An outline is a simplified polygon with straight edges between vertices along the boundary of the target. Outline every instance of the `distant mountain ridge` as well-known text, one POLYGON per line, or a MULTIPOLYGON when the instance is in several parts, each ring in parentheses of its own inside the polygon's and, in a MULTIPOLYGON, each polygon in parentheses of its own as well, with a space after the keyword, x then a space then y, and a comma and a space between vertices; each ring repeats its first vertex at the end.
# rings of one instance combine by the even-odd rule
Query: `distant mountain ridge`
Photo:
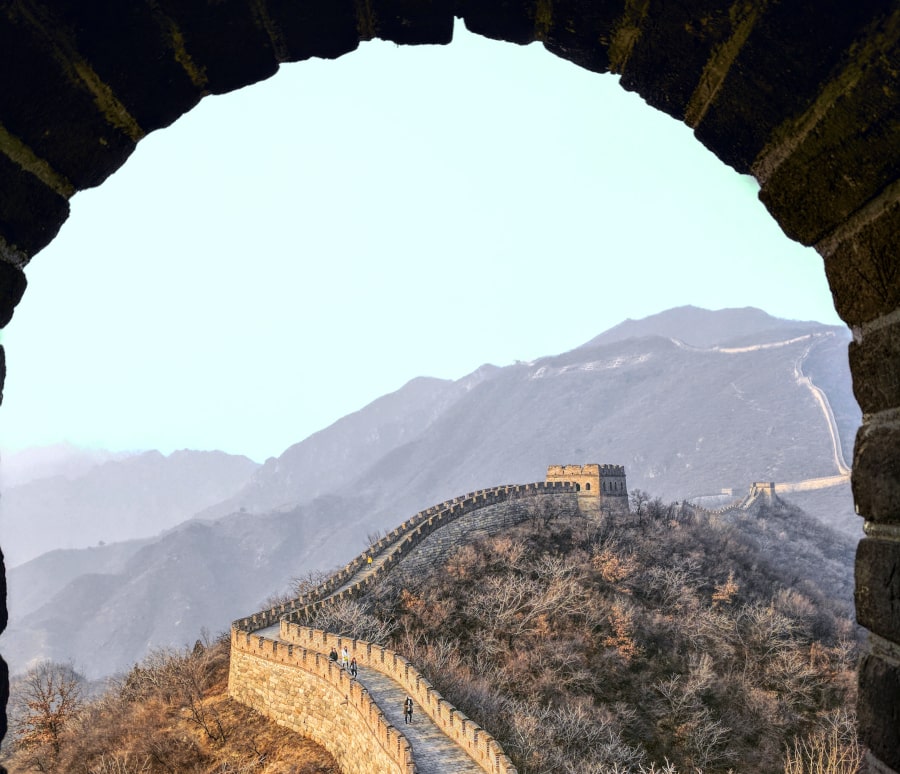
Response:
MULTIPOLYGON (((32 562, 9 572, 11 595, 26 582, 44 588, 48 595, 19 610, 13 605, 10 629, 3 636, 2 649, 15 669, 39 652, 57 659, 72 658, 92 676, 129 666, 151 645, 185 644, 203 627, 217 632, 310 569, 331 569, 362 550, 370 532, 392 528, 417 511, 457 495, 485 487, 542 480, 550 463, 610 462, 626 465, 629 489, 639 488, 669 500, 719 492, 722 487, 746 488, 752 480, 794 481, 834 474, 834 448, 823 412, 798 372, 821 381, 835 416, 841 446, 849 456, 860 417, 850 386, 847 328, 774 319, 757 310, 706 311, 686 308, 617 327, 572 351, 506 367, 484 366, 460 380, 417 379, 305 439, 255 471, 244 486, 201 510, 197 518, 131 550, 116 545, 93 549, 78 575, 79 552, 66 553, 69 580, 62 585, 42 581, 32 562), (741 343, 728 353, 714 348, 741 343), (790 340, 783 346, 755 346, 790 340)), ((854 525, 849 489, 831 492, 834 518, 854 525)))
POLYGON ((123 459, 132 456, 132 452, 111 452, 106 450, 86 449, 65 443, 49 446, 32 448, 11 452, 4 451, 0 460, 0 492, 39 479, 60 476, 71 479, 83 475, 93 468, 108 461, 123 459))
POLYGON ((581 347, 589 347, 648 336, 659 336, 676 339, 698 348, 733 345, 744 342, 749 335, 757 344, 778 337, 788 337, 790 332, 831 329, 835 327, 812 321, 803 322, 772 317, 760 309, 750 307, 712 311, 688 305, 671 309, 637 320, 628 319, 592 339, 581 347))
POLYGON ((84 548, 102 542, 106 543, 155 535, 184 521, 203 508, 227 497, 246 483, 259 465, 248 458, 219 452, 202 452, 183 450, 164 456, 156 450, 103 461, 69 477, 60 475, 35 479, 4 489, 0 498, 0 540, 8 566, 15 566, 55 548, 84 548))

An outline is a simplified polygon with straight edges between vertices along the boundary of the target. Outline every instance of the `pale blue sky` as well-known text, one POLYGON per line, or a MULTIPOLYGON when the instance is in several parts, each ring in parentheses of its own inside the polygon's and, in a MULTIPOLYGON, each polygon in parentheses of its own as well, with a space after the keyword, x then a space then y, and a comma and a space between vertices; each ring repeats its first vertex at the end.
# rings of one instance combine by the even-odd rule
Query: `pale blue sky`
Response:
POLYGON ((375 40, 339 60, 288 64, 268 82, 204 102, 170 128, 145 138, 126 165, 98 189, 79 193, 59 237, 26 268, 30 287, 3 336, 9 370, 0 420, 0 446, 9 450, 64 441, 115 450, 217 448, 263 460, 418 375, 459 378, 487 361, 500 365, 570 350, 619 322, 688 303, 709 308, 756 306, 776 316, 838 324, 819 255, 788 240, 758 201, 756 182, 727 168, 695 141, 690 130, 621 89, 613 77, 587 73, 535 46, 518 47, 471 36, 458 24, 455 41, 448 47, 401 47, 375 40))

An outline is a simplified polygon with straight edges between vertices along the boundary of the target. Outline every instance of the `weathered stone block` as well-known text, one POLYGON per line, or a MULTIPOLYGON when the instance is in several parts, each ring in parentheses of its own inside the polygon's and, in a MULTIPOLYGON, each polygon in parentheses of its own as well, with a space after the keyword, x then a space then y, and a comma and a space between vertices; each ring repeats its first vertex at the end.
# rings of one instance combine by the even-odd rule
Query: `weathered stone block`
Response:
MULTIPOLYGON (((38 158, 46 162, 56 175, 61 176, 77 190, 98 185, 123 164, 135 147, 135 142, 122 130, 112 125, 98 107, 95 96, 77 76, 73 67, 67 67, 46 37, 36 28, 32 18, 10 9, 0 27, 0 72, 4 73, 3 85, 0 89, 0 124, 38 158)), ((50 211, 34 215, 43 222, 52 221, 55 207, 50 205, 50 211)), ((24 241, 39 242, 39 237, 30 236, 24 241)))
POLYGON ((361 35, 356 3, 352 0, 311 0, 301 3, 290 0, 269 0, 267 5, 284 46, 285 61, 299 61, 314 57, 333 59, 358 48, 361 35))
POLYGON ((202 85, 194 83, 179 58, 183 54, 170 28, 161 14, 154 14, 151 3, 124 3, 119 0, 93 0, 89 3, 67 0, 56 0, 52 17, 57 33, 71 39, 74 47, 128 110, 145 132, 167 126, 194 106, 203 94, 202 85))
POLYGON ((851 238, 837 245, 830 254, 825 256, 825 268, 834 299, 836 310, 849 325, 859 325, 876 319, 900 307, 900 258, 896 236, 900 231, 900 205, 894 204, 851 238))
POLYGON ((520 44, 532 43, 535 39, 535 3, 518 0, 494 0, 490 3, 483 0, 458 0, 456 15, 463 18, 467 29, 475 33, 494 39, 520 44))
POLYGON ((215 94, 225 93, 270 77, 279 69, 277 59, 264 19, 255 5, 244 0, 218 0, 214 3, 203 0, 154 0, 160 12, 173 23, 186 53, 195 67, 204 74, 208 91, 215 94))
POLYGON ((873 632, 894 642, 900 643, 900 543, 869 538, 864 538, 857 547, 855 576, 856 580, 855 598, 857 619, 860 624, 873 632))
POLYGON ((730 6, 717 0, 709 0, 688 5, 677 3, 656 4, 645 22, 629 56, 621 78, 621 85, 628 90, 638 92, 647 103, 679 119, 684 118, 686 108, 701 80, 701 76, 715 48, 726 43, 733 33, 730 6))
MULTIPOLYGON (((0 254, 7 248, 13 255, 3 257, 9 261, 24 262, 48 244, 56 235, 69 213, 69 202, 65 197, 49 188, 33 175, 24 173, 19 166, 0 153, 0 240, 5 243, 5 248, 0 244, 0 254)), ((5 325, 9 318, 0 311, 0 326, 5 325)))
POLYGON ((609 48, 613 27, 621 12, 616 4, 586 3, 582 0, 561 0, 550 5, 550 16, 544 21, 538 17, 538 26, 541 30, 545 47, 551 52, 585 69, 595 72, 606 72, 609 68, 609 48))
POLYGON ((895 770, 900 771, 900 666, 890 663, 870 653, 861 660, 859 672, 858 717, 860 737, 863 743, 885 764, 895 770))
POLYGON ((449 44, 452 39, 454 21, 453 4, 448 0, 431 0, 427 2, 420 0, 371 0, 371 5, 375 34, 379 38, 401 44, 449 44))
MULTIPOLYGON (((27 280, 21 269, 0 261, 0 327, 5 326, 11 318, 15 307, 21 298, 27 286, 27 280)), ((0 365, 3 365, 3 371, 0 376, 5 376, 5 362, 0 357, 0 365)), ((2 399, 2 393, 3 381, 0 377, 0 401, 2 399)))
POLYGON ((851 342, 849 349, 849 359, 854 378, 853 383, 855 397, 864 413, 873 413, 900 406, 900 322, 866 333, 862 342, 851 342))
MULTIPOLYGON (((786 120, 800 115, 813 103, 823 84, 839 70, 854 42, 863 37, 874 12, 884 6, 874 0, 829 5, 827 10, 814 0, 788 3, 770 3, 753 21, 749 35, 734 59, 716 97, 696 131, 696 136, 726 163, 743 173, 748 172, 754 160, 769 141, 773 131, 786 120)), ((787 202, 779 202, 780 206, 771 209, 786 220, 797 221, 786 209, 787 202)), ((793 199, 790 206, 803 207, 806 217, 814 213, 815 201, 804 205, 793 199)), ((800 180, 790 194, 811 198, 800 180)), ((756 16, 758 5, 749 2, 745 7, 756 16)), ((818 158, 817 164, 833 168, 826 158, 818 158)), ((805 177, 798 169, 788 178, 805 177)), ((842 128, 851 132, 856 128, 848 125, 842 128)), ((798 223, 800 233, 808 231, 798 223)), ((786 228, 789 235, 798 238, 786 228)))
POLYGON ((894 95, 900 88, 900 73, 892 62, 885 58, 878 59, 858 74, 858 80, 835 101, 814 128, 763 185, 759 198, 778 219, 786 235, 808 245, 815 244, 851 214, 900 176, 900 133, 896 129, 900 121, 900 110, 894 95))
POLYGON ((900 497, 900 428, 870 422, 863 425, 857 433, 852 478, 852 488, 855 502, 861 515, 872 522, 900 522, 900 512, 897 507, 900 497))

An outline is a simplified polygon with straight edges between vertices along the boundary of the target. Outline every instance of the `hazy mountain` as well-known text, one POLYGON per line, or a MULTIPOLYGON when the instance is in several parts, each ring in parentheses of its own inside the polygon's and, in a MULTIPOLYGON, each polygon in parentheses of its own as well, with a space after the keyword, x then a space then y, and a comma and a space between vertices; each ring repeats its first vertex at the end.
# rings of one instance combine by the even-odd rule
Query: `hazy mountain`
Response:
MULTIPOLYGON (((249 483, 234 496, 206 510, 202 515, 208 517, 223 515, 236 510, 255 512, 292 507, 298 502, 309 501, 340 487, 394 449, 419 437, 425 429, 482 378, 477 374, 457 382, 426 377, 414 379, 395 392, 376 399, 364 408, 337 421, 327 428, 290 447, 279 458, 270 458, 255 474, 249 483)), ((487 369, 483 378, 489 378, 487 369)))
MULTIPOLYGON (((191 643, 202 626, 218 632, 308 570, 333 568, 359 552, 372 530, 392 528, 419 509, 468 491, 496 484, 542 480, 550 463, 607 462, 625 464, 629 486, 672 500, 719 492, 724 486, 745 490, 751 481, 795 482, 839 473, 827 418, 806 376, 827 395, 846 459, 861 416, 852 395, 847 360, 847 329, 776 319, 756 310, 705 311, 687 308, 631 323, 636 336, 624 338, 624 324, 568 353, 501 368, 487 366, 456 382, 420 378, 301 442, 261 467, 242 490, 158 539, 133 550, 109 546, 67 556, 74 566, 85 552, 82 574, 73 569, 67 582, 14 615, 1 647, 15 670, 34 656, 72 657, 91 677, 138 660, 149 645, 191 643)), ((808 500, 829 510, 829 523, 851 533, 859 524, 835 491, 808 500)), ((28 573, 41 574, 30 563, 9 573, 12 588, 28 573)))
POLYGON ((3 452, 0 461, 0 492, 38 479, 58 477, 73 478, 83 475, 93 468, 106 462, 131 456, 129 452, 116 453, 103 450, 81 448, 67 443, 62 443, 49 446, 29 448, 14 452, 3 452))
POLYGON ((203 508, 227 498, 245 484, 259 465, 248 458, 217 452, 185 451, 164 456, 155 450, 90 466, 82 474, 69 477, 61 474, 37 479, 4 489, 0 503, 0 541, 8 566, 15 566, 51 550, 61 548, 84 548, 102 542, 108 543, 154 535, 187 519, 203 508))
MULTIPOLYGON (((342 528, 343 514, 359 510, 354 501, 325 497, 306 508, 260 516, 233 515, 214 521, 189 520, 155 540, 51 554, 46 558, 88 553, 91 567, 53 589, 49 581, 43 580, 46 596, 28 595, 29 606, 12 605, 10 627, 2 636, 2 652, 14 672, 41 658, 75 662, 76 669, 93 678, 129 668, 153 646, 191 646, 205 627, 214 634, 226 629, 237 615, 262 608, 266 596, 283 589, 303 570, 302 560, 332 567, 347 551, 347 532, 342 528)), ((34 582, 36 573, 30 571, 42 558, 9 571, 10 596, 26 591, 27 582, 34 582)))
POLYGON ((770 340, 786 339, 798 332, 807 333, 813 330, 827 330, 831 327, 815 322, 803 322, 772 317, 763 311, 752 307, 712 311, 688 305, 671 309, 639 320, 628 319, 590 340, 584 347, 610 343, 649 336, 662 336, 675 339, 696 347, 728 346, 750 337, 753 343, 763 343, 770 340))

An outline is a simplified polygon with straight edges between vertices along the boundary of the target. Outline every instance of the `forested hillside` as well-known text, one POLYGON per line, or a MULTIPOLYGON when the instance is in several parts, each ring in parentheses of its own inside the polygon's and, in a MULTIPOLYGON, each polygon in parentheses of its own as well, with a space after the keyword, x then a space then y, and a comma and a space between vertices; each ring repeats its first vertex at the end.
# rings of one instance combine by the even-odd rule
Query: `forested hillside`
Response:
POLYGON ((507 533, 463 546, 442 566, 412 584, 384 583, 365 600, 322 613, 312 625, 359 636, 384 635, 390 646, 409 658, 450 701, 497 737, 522 774, 644 771, 670 764, 679 772, 783 772, 796 745, 831 744, 854 756, 853 715, 857 640, 850 614, 850 582, 843 572, 851 542, 828 533, 798 510, 778 505, 733 517, 709 516, 650 500, 641 504, 641 512, 603 520, 537 518, 507 533))
MULTIPOLYGON (((861 754, 855 739, 853 714, 858 633, 851 619, 851 584, 844 571, 853 542, 778 500, 719 516, 683 505, 668 505, 639 491, 632 493, 632 513, 566 517, 538 508, 529 520, 492 537, 474 537, 426 574, 391 573, 366 597, 322 608, 311 625, 385 644, 405 655, 456 706, 497 737, 522 774, 724 774, 728 772, 854 774, 861 754), (810 768, 818 756, 823 768, 810 768)), ((181 651, 158 650, 95 699, 85 702, 76 676, 66 667, 43 665, 13 683, 12 728, 5 759, 11 770, 108 774, 135 772, 334 772, 333 762, 313 747, 226 698, 227 639, 181 651), (66 701, 34 702, 54 691, 66 701)))
POLYGON ((82 677, 67 666, 45 662, 13 681, 9 708, 11 732, 3 742, 0 763, 12 774, 43 772, 50 774, 278 774, 341 774, 332 757, 319 746, 273 723, 227 697, 229 638, 225 636, 213 642, 198 642, 193 648, 157 650, 125 675, 107 683, 106 688, 92 696, 82 677))

